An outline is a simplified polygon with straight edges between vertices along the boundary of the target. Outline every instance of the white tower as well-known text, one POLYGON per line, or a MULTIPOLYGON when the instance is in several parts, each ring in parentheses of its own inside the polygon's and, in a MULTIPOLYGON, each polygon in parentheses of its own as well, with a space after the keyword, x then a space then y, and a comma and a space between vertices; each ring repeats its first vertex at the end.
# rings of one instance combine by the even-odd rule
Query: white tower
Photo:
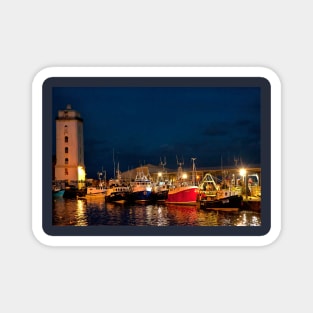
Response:
POLYGON ((55 180, 62 180, 67 182, 72 185, 76 185, 79 189, 84 186, 85 178, 84 153, 83 134, 83 120, 81 117, 79 112, 72 110, 71 105, 67 105, 66 110, 58 110, 58 116, 56 119, 56 155, 55 176, 55 180))

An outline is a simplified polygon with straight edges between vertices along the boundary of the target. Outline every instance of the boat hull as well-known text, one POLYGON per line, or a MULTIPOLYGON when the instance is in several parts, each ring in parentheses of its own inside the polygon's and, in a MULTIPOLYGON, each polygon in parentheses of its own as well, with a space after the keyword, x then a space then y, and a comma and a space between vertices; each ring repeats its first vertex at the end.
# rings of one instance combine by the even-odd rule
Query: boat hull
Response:
POLYGON ((207 210, 221 208, 235 208, 239 209, 242 207, 243 197, 238 195, 233 195, 235 196, 232 196, 216 200, 201 200, 199 201, 199 205, 200 209, 205 209, 207 210))
POLYGON ((54 198, 55 197, 63 197, 65 190, 66 189, 60 189, 62 190, 54 191, 52 193, 54 198))
POLYGON ((168 197, 168 190, 162 190, 164 191, 152 192, 152 193, 151 197, 152 201, 166 201, 168 197))
POLYGON ((105 193, 88 193, 90 194, 86 194, 85 196, 91 198, 102 198, 100 197, 104 198, 105 197, 105 193))
POLYGON ((133 202, 140 201, 150 201, 151 199, 151 194, 152 194, 151 190, 145 190, 143 191, 131 192, 130 197, 130 201, 135 201, 133 202))
POLYGON ((198 192, 198 187, 196 186, 187 186, 185 187, 179 187, 172 189, 168 192, 168 196, 166 201, 167 203, 186 204, 196 204, 197 200, 198 192))
POLYGON ((88 187, 86 193, 86 195, 91 196, 95 196, 100 195, 104 196, 106 191, 107 190, 103 187, 88 187))
POLYGON ((111 202, 124 203, 128 200, 129 196, 129 193, 127 192, 113 192, 109 195, 105 196, 105 200, 108 202, 111 202))
POLYGON ((130 187, 130 195, 129 200, 133 202, 136 202, 151 201, 152 189, 151 181, 147 179, 137 179, 132 183, 130 187))

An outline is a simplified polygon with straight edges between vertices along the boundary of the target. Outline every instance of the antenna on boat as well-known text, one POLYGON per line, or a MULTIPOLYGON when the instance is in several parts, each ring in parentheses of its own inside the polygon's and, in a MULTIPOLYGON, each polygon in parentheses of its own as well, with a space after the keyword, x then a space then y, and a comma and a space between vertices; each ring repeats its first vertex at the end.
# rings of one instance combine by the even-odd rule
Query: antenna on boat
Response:
POLYGON ((106 185, 106 172, 103 168, 103 165, 102 168, 102 172, 104 175, 104 181, 106 185))
POLYGON ((236 167, 237 169, 239 159, 234 157, 235 168, 236 167))
POLYGON ((104 174, 101 172, 97 172, 98 177, 99 181, 99 185, 101 186, 101 176, 104 174))
POLYGON ((165 165, 167 164, 166 161, 166 157, 164 157, 164 163, 160 157, 160 165, 162 166, 163 170, 164 173, 165 169, 165 165))
POLYGON ((177 180, 182 179, 182 165, 184 165, 184 162, 179 162, 178 159, 177 154, 176 156, 178 168, 177 179, 179 179, 177 180))
POLYGON ((178 164, 180 168, 183 164, 184 166, 184 161, 183 159, 181 163, 180 161, 179 163, 178 158, 176 154, 177 164, 177 166, 178 164))

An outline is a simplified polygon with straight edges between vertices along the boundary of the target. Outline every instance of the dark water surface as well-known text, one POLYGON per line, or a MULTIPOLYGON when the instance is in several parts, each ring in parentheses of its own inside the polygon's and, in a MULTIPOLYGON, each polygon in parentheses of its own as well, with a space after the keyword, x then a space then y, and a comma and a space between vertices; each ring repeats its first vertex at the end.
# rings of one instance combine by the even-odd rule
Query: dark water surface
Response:
POLYGON ((55 198, 53 204, 53 225, 65 226, 69 225, 73 226, 112 225, 118 226, 122 225, 135 226, 261 226, 261 218, 260 213, 251 211, 227 212, 218 211, 220 212, 200 210, 196 206, 180 205, 175 205, 162 203, 158 204, 138 204, 134 205, 107 203, 102 199, 75 199, 55 198))

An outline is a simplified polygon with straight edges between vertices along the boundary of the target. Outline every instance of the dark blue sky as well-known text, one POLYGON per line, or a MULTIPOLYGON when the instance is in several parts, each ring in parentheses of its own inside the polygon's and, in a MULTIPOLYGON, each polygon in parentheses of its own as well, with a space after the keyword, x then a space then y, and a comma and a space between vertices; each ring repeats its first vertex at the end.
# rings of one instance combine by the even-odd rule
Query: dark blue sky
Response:
POLYGON ((167 167, 177 170, 176 156, 180 159, 184 159, 184 168, 191 167, 191 157, 196 157, 196 167, 221 166, 221 159, 223 166, 234 165, 234 158, 241 158, 245 165, 260 164, 260 89, 252 87, 124 87, 58 87, 53 89, 53 115, 55 119, 58 110, 65 109, 67 104, 71 104, 73 109, 79 111, 84 121, 84 142, 85 164, 88 178, 95 177, 97 172, 103 168, 107 173, 107 178, 113 177, 113 149, 116 165, 118 161, 122 171, 134 168, 140 165, 151 163, 156 165, 160 164, 160 159, 166 157, 167 167))

